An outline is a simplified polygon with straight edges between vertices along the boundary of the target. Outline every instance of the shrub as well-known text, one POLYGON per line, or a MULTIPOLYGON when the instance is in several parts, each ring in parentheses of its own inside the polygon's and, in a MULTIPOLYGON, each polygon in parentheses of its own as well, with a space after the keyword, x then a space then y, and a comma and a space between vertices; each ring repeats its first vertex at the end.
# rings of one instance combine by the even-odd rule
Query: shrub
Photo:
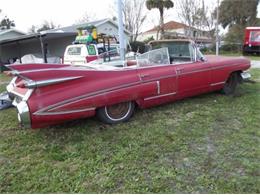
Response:
POLYGON ((145 53, 147 51, 147 47, 145 43, 144 42, 134 41, 136 42, 131 42, 130 45, 133 52, 145 53))

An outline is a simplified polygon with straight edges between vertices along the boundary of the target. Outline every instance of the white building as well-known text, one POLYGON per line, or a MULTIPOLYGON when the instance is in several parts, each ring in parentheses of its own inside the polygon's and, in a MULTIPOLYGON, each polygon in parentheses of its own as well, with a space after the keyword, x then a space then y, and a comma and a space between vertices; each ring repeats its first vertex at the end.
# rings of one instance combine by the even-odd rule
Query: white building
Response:
POLYGON ((5 40, 11 39, 27 34, 16 29, 3 29, 5 30, 0 30, 0 41, 5 40))
MULTIPOLYGON (((205 40, 210 41, 209 33, 205 31, 202 31, 192 27, 193 28, 189 28, 189 26, 185 25, 185 24, 174 21, 170 21, 164 24, 165 36, 167 38, 194 38, 194 34, 196 37, 196 39, 205 40)), ((143 41, 148 39, 152 37, 156 40, 160 37, 159 31, 159 27, 157 26, 139 35, 138 39, 139 41, 143 41)))

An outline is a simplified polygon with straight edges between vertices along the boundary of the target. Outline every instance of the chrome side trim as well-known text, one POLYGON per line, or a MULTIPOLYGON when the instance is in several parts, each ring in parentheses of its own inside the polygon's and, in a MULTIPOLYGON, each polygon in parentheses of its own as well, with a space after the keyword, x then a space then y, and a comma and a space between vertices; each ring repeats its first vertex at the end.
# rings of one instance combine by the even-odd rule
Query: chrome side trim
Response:
POLYGON ((123 89, 122 88, 132 87, 136 85, 144 83, 157 82, 158 79, 163 79, 172 77, 176 77, 176 75, 172 76, 166 76, 155 79, 148 80, 144 81, 139 81, 127 84, 121 85, 116 87, 112 87, 110 88, 97 91, 89 93, 76 97, 66 100, 63 101, 46 107, 39 110, 36 112, 47 112, 64 106, 67 105, 81 101, 85 99, 92 98, 96 96, 111 92, 111 91, 123 89))
POLYGON ((94 111, 96 108, 92 107, 94 108, 91 108, 81 109, 68 111, 54 112, 42 112, 41 110, 37 111, 34 113, 32 114, 35 115, 45 116, 52 115, 66 114, 70 114, 80 112, 94 111))
POLYGON ((228 65, 224 65, 217 67, 206 68, 192 71, 183 73, 184 74, 180 74, 177 70, 177 72, 179 76, 191 74, 196 73, 208 71, 222 69, 222 68, 235 66, 242 65, 240 64, 231 64, 233 65, 226 64, 228 65))
POLYGON ((56 79, 52 79, 39 81, 30 81, 25 83, 25 86, 30 89, 38 87, 42 87, 45 86, 59 83, 63 82, 77 79, 82 78, 82 76, 77 76, 79 77, 69 77, 56 79))
POLYGON ((145 101, 159 98, 169 96, 176 95, 177 93, 178 92, 174 92, 172 93, 164 94, 156 96, 148 97, 149 98, 144 98, 145 101))
POLYGON ((59 108, 70 104, 75 103, 82 100, 95 97, 96 96, 104 94, 110 92, 114 90, 120 90, 122 88, 127 87, 131 87, 141 83, 139 80, 138 82, 134 82, 129 84, 122 85, 118 87, 114 87, 107 89, 100 90, 95 92, 88 93, 81 96, 76 97, 66 100, 63 101, 46 107, 39 110, 36 112, 42 112, 51 111, 51 110, 59 108))
POLYGON ((215 86, 225 84, 225 81, 221 82, 215 83, 210 84, 210 86, 215 86))
POLYGON ((160 94, 160 81, 155 82, 157 83, 157 94, 160 94))

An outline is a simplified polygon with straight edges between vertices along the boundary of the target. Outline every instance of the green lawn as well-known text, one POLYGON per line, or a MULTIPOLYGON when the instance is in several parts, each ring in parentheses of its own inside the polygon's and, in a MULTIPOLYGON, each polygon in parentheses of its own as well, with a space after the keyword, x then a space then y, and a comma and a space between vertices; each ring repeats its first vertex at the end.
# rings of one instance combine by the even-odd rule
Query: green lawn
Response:
MULTIPOLYGON (((244 57, 248 58, 248 59, 256 61, 260 61, 260 56, 252 55, 250 56, 249 54, 248 56, 244 56, 244 57)), ((243 56, 243 55, 240 53, 223 53, 225 54, 221 54, 219 55, 230 56, 243 56)))
MULTIPOLYGON (((235 193, 260 193, 260 73, 260 69, 250 70, 256 83, 247 83, 240 86, 234 96, 226 96, 216 93, 208 94, 145 110, 138 110, 134 116, 129 122, 118 125, 105 125, 93 118, 71 122, 60 126, 34 130, 28 129, 20 129, 17 122, 17 116, 14 108, 0 112, 0 193, 98 193, 235 193)), ((6 81, 6 77, 0 74, 0 81, 6 81)), ((4 84, 0 85, 0 90, 4 90, 4 84)))
MULTIPOLYGON (((242 56, 244 55, 241 53, 234 53, 224 52, 220 52, 220 55, 223 56, 242 56)), ((258 61, 260 61, 260 56, 253 55, 249 55, 247 56, 243 56, 245 57, 251 60, 258 61)), ((209 53, 205 53, 205 55, 215 55, 215 53, 211 53, 213 52, 209 53)))

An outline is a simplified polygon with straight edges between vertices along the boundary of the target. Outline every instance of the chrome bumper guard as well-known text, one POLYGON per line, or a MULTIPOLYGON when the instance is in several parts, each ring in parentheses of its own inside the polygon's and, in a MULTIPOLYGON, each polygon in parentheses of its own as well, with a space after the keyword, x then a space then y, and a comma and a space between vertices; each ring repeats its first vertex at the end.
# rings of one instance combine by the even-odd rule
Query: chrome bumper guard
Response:
POLYGON ((247 72, 244 72, 240 73, 240 74, 243 81, 247 81, 251 78, 251 74, 247 72))
POLYGON ((18 113, 18 119, 22 126, 27 127, 25 128, 30 128, 31 126, 31 122, 29 108, 26 102, 25 101, 21 101, 23 102, 18 103, 16 107, 18 112, 17 115, 18 113))
POLYGON ((27 93, 23 96, 22 96, 19 94, 15 93, 14 88, 14 84, 17 77, 15 77, 9 84, 6 88, 8 93, 9 93, 9 97, 12 96, 13 101, 12 103, 17 109, 18 120, 23 127, 30 128, 31 126, 31 121, 29 109, 27 102, 27 101, 32 93, 33 91, 33 89, 29 89, 27 93))

